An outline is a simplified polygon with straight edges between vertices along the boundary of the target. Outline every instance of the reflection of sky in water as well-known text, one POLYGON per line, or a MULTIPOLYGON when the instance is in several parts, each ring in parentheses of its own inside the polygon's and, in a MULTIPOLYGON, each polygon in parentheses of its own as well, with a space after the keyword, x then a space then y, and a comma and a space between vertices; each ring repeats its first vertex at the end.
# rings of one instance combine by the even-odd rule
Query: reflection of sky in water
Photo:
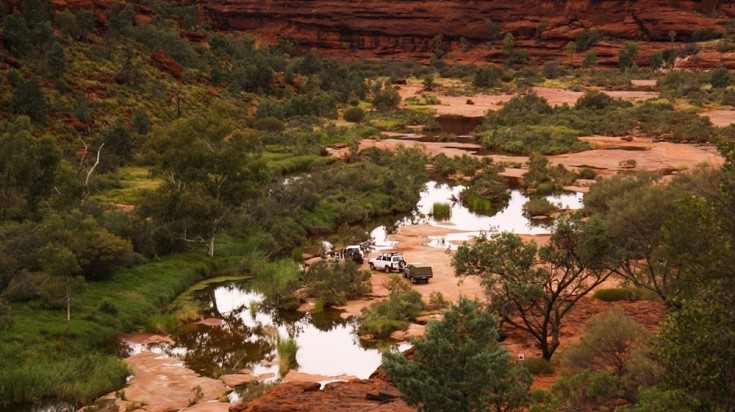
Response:
MULTIPOLYGON (((427 223, 434 226, 458 230, 463 232, 437 236, 430 236, 428 244, 433 247, 444 248, 449 247, 451 242, 463 241, 478 235, 482 231, 488 231, 492 229, 520 234, 546 234, 551 233, 551 228, 531 221, 523 215, 522 205, 529 199, 518 190, 512 190, 508 206, 493 216, 483 216, 470 211, 458 201, 452 201, 452 199, 459 199, 459 195, 465 186, 457 186, 451 187, 446 184, 440 184, 436 182, 428 182, 416 207, 418 215, 425 218, 404 219, 400 225, 409 225, 415 223, 427 223), (434 203, 449 203, 451 207, 451 218, 447 221, 435 221, 431 215, 434 203)), ((578 209, 582 207, 583 193, 566 193, 561 195, 547 196, 548 200, 564 209, 578 209)), ((379 237, 385 239, 385 227, 381 226, 372 231, 371 235, 379 237)))
MULTIPOLYGON (((360 346, 359 338, 353 333, 354 327, 352 323, 336 324, 328 331, 321 330, 311 324, 308 317, 303 318, 294 324, 276 324, 271 315, 258 311, 254 319, 249 308, 252 303, 260 303, 264 298, 260 294, 236 288, 216 288, 215 295, 217 307, 220 313, 226 314, 234 310, 240 311, 239 316, 247 326, 261 325, 272 328, 284 338, 288 336, 290 331, 294 334, 299 347, 297 354, 298 371, 305 373, 332 376, 343 374, 366 378, 375 371, 381 362, 381 352, 376 349, 366 349, 360 346)), ((270 373, 278 374, 277 362, 256 364, 252 370, 255 375, 270 373)), ((274 350, 273 358, 277 361, 277 354, 274 350)))

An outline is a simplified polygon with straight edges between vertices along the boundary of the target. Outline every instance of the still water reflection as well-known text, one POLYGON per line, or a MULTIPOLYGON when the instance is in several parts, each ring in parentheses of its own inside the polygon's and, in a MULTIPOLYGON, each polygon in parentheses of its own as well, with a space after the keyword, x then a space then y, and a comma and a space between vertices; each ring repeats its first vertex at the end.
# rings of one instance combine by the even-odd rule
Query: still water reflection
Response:
MULTIPOLYGON (((210 308, 210 316, 221 319, 223 323, 219 327, 197 324, 181 328, 172 336, 176 345, 161 345, 154 350, 182 359, 186 366, 205 376, 218 376, 250 369, 255 376, 269 376, 266 381, 284 377, 279 374, 277 344, 279 336, 283 338, 292 337, 297 341, 299 347, 296 358, 299 372, 329 377, 343 375, 367 378, 381 364, 381 348, 364 345, 357 336, 355 321, 342 319, 337 311, 326 311, 320 314, 284 313, 266 309, 262 304, 264 297, 243 285, 230 284, 209 289, 200 296, 210 308)), ((382 349, 388 349, 392 344, 383 342, 382 349)))
MULTIPOLYGON (((463 241, 479 235, 480 231, 488 231, 492 229, 520 234, 531 234, 535 235, 551 233, 552 225, 547 221, 537 221, 524 216, 522 208, 524 204, 530 198, 518 190, 512 190, 509 202, 502 210, 491 216, 487 216, 472 212, 458 201, 460 192, 465 188, 461 185, 453 186, 443 183, 431 181, 426 186, 413 214, 400 220, 395 227, 424 223, 439 227, 454 229, 459 232, 439 237, 430 237, 429 245, 441 248, 449 247, 452 241, 463 241), (451 207, 451 217, 447 220, 437 221, 431 215, 434 203, 449 203, 451 207)), ((582 207, 583 193, 565 193, 545 197, 550 201, 563 209, 578 209, 582 207)), ((372 238, 381 239, 384 247, 378 249, 388 249, 395 246, 387 238, 388 234, 385 226, 379 226, 371 232, 372 238)))

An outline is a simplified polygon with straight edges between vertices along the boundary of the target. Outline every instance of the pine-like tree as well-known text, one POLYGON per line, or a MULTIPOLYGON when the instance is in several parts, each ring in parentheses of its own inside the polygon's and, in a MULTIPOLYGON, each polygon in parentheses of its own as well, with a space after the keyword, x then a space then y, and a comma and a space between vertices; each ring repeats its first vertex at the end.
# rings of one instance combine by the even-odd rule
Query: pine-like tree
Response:
POLYGON ((445 312, 443 321, 430 323, 427 327, 424 339, 414 342, 416 360, 410 360, 400 354, 387 352, 383 355, 383 362, 386 372, 400 390, 403 398, 409 405, 416 406, 423 411, 513 411, 528 404, 528 392, 532 379, 529 373, 511 359, 505 347, 498 343, 497 318, 481 307, 480 303, 461 297, 458 303, 445 312))

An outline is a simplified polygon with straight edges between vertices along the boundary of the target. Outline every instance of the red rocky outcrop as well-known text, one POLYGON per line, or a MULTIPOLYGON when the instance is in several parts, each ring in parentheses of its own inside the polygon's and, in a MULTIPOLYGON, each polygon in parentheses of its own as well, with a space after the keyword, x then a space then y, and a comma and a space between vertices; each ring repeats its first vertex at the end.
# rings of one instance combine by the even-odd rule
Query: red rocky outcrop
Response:
POLYGON ((322 390, 317 382, 287 382, 276 386, 268 391, 262 396, 255 400, 230 407, 230 412, 311 412, 334 411, 391 411, 402 412, 415 411, 398 398, 398 390, 392 385, 380 379, 373 378, 365 380, 356 379, 345 382, 334 382, 326 384, 322 390))
MULTIPOLYGON (((211 25, 218 30, 247 32, 269 42, 285 39, 295 40, 302 47, 318 50, 322 54, 347 57, 375 57, 379 56, 428 58, 437 47, 453 52, 459 59, 469 61, 498 60, 503 58, 499 39, 490 51, 486 46, 489 39, 486 20, 499 24, 501 35, 512 32, 519 41, 517 46, 527 48, 531 56, 543 60, 553 58, 566 61, 570 58, 564 46, 585 29, 596 29, 613 39, 649 42, 641 48, 639 65, 645 65, 650 52, 668 47, 670 31, 677 32, 676 41, 687 41, 696 30, 709 28, 721 34, 729 16, 735 16, 735 5, 725 1, 659 0, 631 0, 621 1, 587 0, 546 1, 540 0, 513 2, 494 0, 485 1, 407 0, 352 0, 344 1, 322 0, 259 1, 247 0, 196 0, 211 25), (466 53, 460 43, 461 38, 465 38, 466 53), (440 46, 437 35, 442 37, 440 46)), ((598 46, 601 64, 613 64, 617 62, 618 43, 598 46)))
POLYGON ((151 64, 155 67, 162 71, 169 73, 176 79, 181 79, 182 73, 182 66, 170 57, 163 51, 159 50, 152 54, 151 59, 151 64))

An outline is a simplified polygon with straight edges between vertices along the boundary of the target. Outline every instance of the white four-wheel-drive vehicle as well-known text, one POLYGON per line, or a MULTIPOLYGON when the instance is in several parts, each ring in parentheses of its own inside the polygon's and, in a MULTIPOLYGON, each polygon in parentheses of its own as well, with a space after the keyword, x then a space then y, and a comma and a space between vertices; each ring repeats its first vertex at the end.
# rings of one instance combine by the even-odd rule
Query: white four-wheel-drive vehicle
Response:
POLYGON ((397 271, 401 271, 406 264, 406 263, 401 253, 397 252, 389 252, 381 254, 377 257, 373 258, 368 261, 370 269, 374 270, 379 269, 385 270, 386 272, 397 271))

